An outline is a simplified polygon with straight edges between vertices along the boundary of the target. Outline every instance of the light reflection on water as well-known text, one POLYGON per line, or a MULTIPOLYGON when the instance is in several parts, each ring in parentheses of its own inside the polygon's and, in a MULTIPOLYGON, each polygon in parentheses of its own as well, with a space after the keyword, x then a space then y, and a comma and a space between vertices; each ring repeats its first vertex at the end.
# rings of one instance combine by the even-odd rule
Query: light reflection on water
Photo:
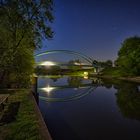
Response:
POLYGON ((45 86, 47 87, 41 88, 39 89, 42 90, 47 93, 49 94, 52 90, 57 89, 54 87, 50 87, 50 85, 45 86))
POLYGON ((140 133, 139 135, 140 125, 140 94, 139 85, 134 83, 119 81, 115 81, 103 80, 95 78, 91 79, 85 79, 81 77, 64 77, 60 78, 40 78, 38 83, 39 89, 38 91, 40 96, 39 101, 39 106, 45 121, 54 140, 100 140, 104 139, 113 140, 123 139, 130 140, 136 140, 140 139, 140 133))
MULTIPOLYGON (((94 90, 97 88, 97 84, 95 84, 91 83, 91 80, 83 80, 83 78, 81 77, 67 77, 67 82, 66 84, 62 85, 57 85, 57 81, 55 78, 55 82, 56 86, 50 86, 49 83, 45 87, 39 88, 38 87, 38 91, 42 93, 46 93, 46 96, 39 96, 40 99, 51 102, 55 102, 70 101, 79 99, 89 94, 94 90), (64 91, 67 92, 70 90, 71 92, 68 94, 65 93, 63 94, 62 90, 66 90, 64 91), (58 95, 57 91, 59 90, 62 92, 60 93, 58 95), (72 89, 74 89, 73 91, 75 92, 72 92, 72 89), (56 90, 55 91, 55 92, 52 91, 56 90), (54 93, 55 95, 55 96, 53 95, 54 93), (75 91, 76 88, 76 93, 75 91), (84 88, 84 92, 83 90, 84 88), (61 97, 60 96, 61 93, 61 97), (55 97, 52 97, 53 96, 55 97)), ((84 78, 84 79, 89 78, 87 77, 85 78, 85 75, 84 78)), ((64 78, 65 80, 66 78, 66 77, 64 78)))

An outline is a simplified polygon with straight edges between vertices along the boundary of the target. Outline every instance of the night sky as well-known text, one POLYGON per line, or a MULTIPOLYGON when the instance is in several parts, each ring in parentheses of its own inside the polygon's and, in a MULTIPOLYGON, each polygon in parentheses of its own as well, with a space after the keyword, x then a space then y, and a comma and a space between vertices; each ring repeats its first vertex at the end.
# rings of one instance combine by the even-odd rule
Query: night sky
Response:
MULTIPOLYGON (((140 36, 140 0, 54 0, 54 15, 55 19, 52 25, 53 31, 55 32, 54 37, 51 41, 47 40, 43 42, 43 47, 41 51, 48 50, 65 49, 77 51, 85 54, 97 60, 105 60, 110 59, 115 60, 117 56, 118 51, 121 46, 121 44, 125 38, 137 35, 140 36)), ((62 56, 65 57, 65 55, 62 56)))

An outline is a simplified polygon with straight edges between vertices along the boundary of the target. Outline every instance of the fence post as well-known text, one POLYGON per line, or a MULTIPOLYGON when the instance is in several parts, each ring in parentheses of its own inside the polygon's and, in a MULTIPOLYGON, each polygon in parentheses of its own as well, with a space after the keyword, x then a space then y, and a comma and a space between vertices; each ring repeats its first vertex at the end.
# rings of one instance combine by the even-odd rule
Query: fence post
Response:
POLYGON ((38 94, 37 90, 38 84, 38 78, 36 74, 33 74, 32 79, 32 92, 38 104, 38 94))

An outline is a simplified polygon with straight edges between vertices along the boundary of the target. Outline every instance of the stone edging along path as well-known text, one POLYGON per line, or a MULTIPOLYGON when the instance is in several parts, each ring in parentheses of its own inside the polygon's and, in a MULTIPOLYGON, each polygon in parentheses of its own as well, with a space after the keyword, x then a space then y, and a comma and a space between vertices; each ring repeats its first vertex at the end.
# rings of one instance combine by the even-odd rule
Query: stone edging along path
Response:
POLYGON ((30 92, 31 99, 33 100, 35 107, 34 105, 35 109, 35 112, 38 118, 39 130, 42 137, 42 140, 52 140, 51 136, 45 123, 41 113, 35 99, 32 92, 30 92))

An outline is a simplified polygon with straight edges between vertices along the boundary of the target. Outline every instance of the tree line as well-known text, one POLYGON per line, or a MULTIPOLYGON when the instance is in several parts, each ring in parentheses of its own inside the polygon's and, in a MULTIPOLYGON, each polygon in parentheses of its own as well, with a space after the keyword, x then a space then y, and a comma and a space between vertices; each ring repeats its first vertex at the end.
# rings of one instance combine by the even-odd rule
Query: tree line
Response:
POLYGON ((51 39, 53 36, 53 32, 50 26, 53 21, 54 18, 52 14, 53 8, 53 1, 51 0, 34 0, 36 1, 28 0, 1 0, 0 3, 0 86, 5 87, 28 87, 30 83, 30 75, 33 73, 34 69, 34 58, 33 54, 35 49, 41 48, 42 39, 51 39))
POLYGON ((118 53, 118 57, 116 61, 115 62, 116 67, 119 69, 122 74, 122 75, 127 76, 140 76, 140 37, 136 36, 132 37, 130 37, 124 40, 124 42, 123 42, 121 47, 118 53))
MULTIPOLYGON (((30 77, 34 71, 34 50, 42 47, 42 39, 51 39, 53 36, 53 32, 51 26, 52 21, 53 22, 54 18, 52 14, 53 10, 53 0, 34 0, 36 1, 28 0, 1 0, 0 3, 0 87, 28 87, 30 84, 30 77)), ((140 76, 140 37, 136 36, 125 39, 118 53, 118 57, 115 63, 115 69, 112 70, 117 70, 122 76, 140 76)), ((113 61, 109 60, 105 62, 98 62, 98 65, 105 68, 112 68, 112 62, 113 61)))
POLYGON ((122 77, 129 76, 140 76, 140 37, 138 36, 133 36, 135 37, 130 37, 124 40, 119 51, 118 52, 118 56, 114 63, 113 68, 110 60, 105 62, 98 62, 99 66, 102 66, 100 67, 104 68, 102 72, 103 75, 108 75, 117 77, 124 76, 122 77))

